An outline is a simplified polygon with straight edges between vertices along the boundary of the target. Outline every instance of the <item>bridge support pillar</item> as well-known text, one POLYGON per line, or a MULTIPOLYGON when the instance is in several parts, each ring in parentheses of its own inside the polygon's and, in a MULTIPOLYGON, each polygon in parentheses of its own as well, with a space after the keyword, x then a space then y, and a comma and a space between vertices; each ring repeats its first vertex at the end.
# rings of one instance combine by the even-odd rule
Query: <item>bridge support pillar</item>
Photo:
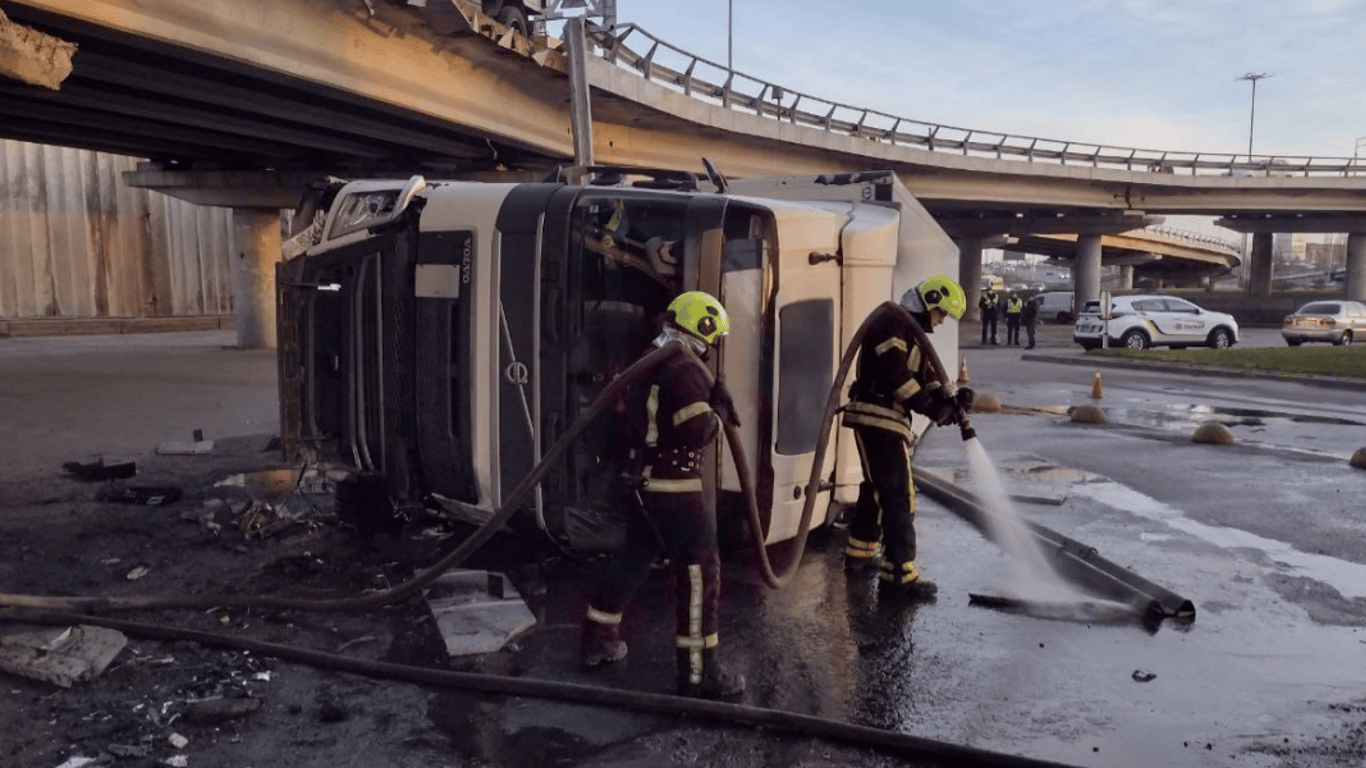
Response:
POLYGON ((1133 289, 1134 269, 1134 265, 1121 265, 1119 269, 1119 283, 1118 287, 1121 289, 1133 289))
POLYGON ((1347 299, 1366 303, 1366 232, 1350 232, 1347 239, 1346 266, 1346 277, 1345 282, 1347 299))
POLYGON ((1101 276, 1102 234, 1080 234, 1077 239, 1075 269, 1075 305, 1079 313, 1088 301, 1100 300, 1101 276))
POLYGON ((281 259, 281 230, 279 210, 259 208, 233 208, 234 239, 234 304, 238 347, 245 349, 273 349, 277 346, 276 317, 275 264, 281 259))
POLYGON ((960 258, 959 263, 959 281, 967 296, 968 309, 967 319, 981 320, 980 311, 976 306, 981 294, 982 259, 983 239, 979 237, 964 237, 957 240, 960 258))
POLYGON ((1248 295, 1266 297, 1271 295, 1272 276, 1273 232, 1254 232, 1252 236, 1252 244, 1249 267, 1248 295))

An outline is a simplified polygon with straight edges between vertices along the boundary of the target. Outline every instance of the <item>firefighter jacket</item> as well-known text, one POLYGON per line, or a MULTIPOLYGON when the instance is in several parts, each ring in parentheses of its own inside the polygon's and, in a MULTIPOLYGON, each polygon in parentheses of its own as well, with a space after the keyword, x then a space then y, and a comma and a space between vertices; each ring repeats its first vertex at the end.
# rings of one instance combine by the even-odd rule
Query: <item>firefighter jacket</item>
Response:
POLYGON ((900 313, 887 313, 869 326, 862 341, 857 366, 857 378, 850 388, 850 400, 844 410, 842 425, 848 427, 871 427, 890 431, 913 444, 915 435, 911 432, 910 412, 922 412, 940 385, 934 374, 933 367, 916 341, 916 334, 908 319, 900 313))
POLYGON ((702 463, 704 450, 716 436, 719 426, 710 403, 711 388, 704 371, 686 356, 677 355, 655 369, 637 401, 637 416, 641 421, 645 446, 643 478, 645 491, 656 493, 693 493, 702 491, 702 463))

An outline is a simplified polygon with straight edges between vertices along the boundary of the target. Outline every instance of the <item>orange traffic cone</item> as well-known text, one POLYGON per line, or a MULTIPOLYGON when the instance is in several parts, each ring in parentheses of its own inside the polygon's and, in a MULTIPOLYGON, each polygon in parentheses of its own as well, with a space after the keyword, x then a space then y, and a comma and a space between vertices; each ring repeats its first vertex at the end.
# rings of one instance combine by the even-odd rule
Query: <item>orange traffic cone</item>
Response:
POLYGON ((1102 380, 1100 372, 1098 371, 1094 374, 1091 391, 1091 398, 1096 399, 1102 399, 1102 380))
POLYGON ((956 383, 959 385, 966 385, 970 383, 969 375, 966 361, 966 357, 960 358, 960 365, 956 383))

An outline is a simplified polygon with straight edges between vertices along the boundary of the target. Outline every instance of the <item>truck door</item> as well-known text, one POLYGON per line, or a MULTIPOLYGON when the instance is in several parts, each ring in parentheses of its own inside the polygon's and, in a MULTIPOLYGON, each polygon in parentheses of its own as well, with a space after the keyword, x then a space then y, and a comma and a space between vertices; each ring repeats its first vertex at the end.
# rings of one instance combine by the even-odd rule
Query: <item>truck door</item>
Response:
MULTIPOLYGON (((799 205, 762 217, 740 208, 727 216, 727 264, 733 268, 746 261, 746 252, 768 251, 754 254, 754 261, 765 265, 763 271, 732 269, 724 273, 728 312, 733 304, 743 317, 749 296, 758 291, 762 310, 761 333, 752 338, 736 330, 736 313, 732 311, 732 338, 727 340, 726 365, 728 379, 735 379, 747 360, 754 361, 758 380, 751 384, 759 399, 752 404, 757 438, 752 461, 756 466, 756 492, 761 510, 770 510, 763 534, 766 544, 796 537, 824 409, 838 361, 841 273, 838 257, 841 215, 799 205), (758 244, 742 250, 730 234, 742 226, 749 231, 745 242, 758 244)), ((826 489, 816 504, 810 528, 823 524, 830 494, 826 489)), ((729 455, 723 456, 723 488, 739 487, 729 455)), ((827 452, 823 478, 835 467, 834 450, 827 452)))

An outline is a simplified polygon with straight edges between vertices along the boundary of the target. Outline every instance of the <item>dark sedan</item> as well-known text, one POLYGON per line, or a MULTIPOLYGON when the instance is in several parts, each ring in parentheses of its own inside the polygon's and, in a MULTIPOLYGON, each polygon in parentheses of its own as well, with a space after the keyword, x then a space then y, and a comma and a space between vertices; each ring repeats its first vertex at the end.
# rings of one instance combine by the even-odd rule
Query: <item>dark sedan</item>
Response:
POLYGON ((1339 346, 1348 345, 1357 340, 1366 339, 1366 303, 1342 300, 1310 302, 1284 318, 1281 333, 1288 346, 1298 346, 1305 342, 1327 342, 1339 346))

